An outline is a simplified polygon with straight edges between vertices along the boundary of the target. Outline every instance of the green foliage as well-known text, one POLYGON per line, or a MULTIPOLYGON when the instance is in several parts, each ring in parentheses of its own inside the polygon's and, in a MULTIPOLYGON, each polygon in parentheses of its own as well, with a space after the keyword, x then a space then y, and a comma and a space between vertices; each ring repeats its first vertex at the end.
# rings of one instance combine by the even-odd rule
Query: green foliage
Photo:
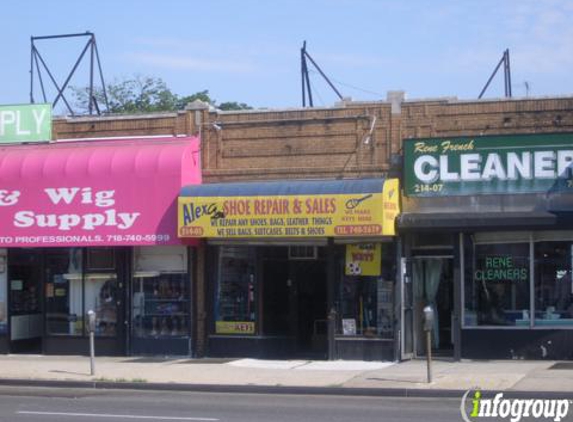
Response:
POLYGON ((244 103, 232 102, 223 102, 216 107, 220 109, 221 110, 227 111, 236 110, 250 110, 253 108, 244 103))
POLYGON ((199 100, 214 106, 215 101, 211 99, 209 95, 208 90, 203 90, 191 95, 178 98, 176 108, 180 110, 184 109, 186 105, 194 101, 199 100))
MULTIPOLYGON (((208 90, 200 91, 191 95, 181 96, 173 93, 163 80, 159 78, 138 75, 133 78, 116 81, 106 86, 106 92, 109 106, 108 113, 119 114, 149 113, 154 112, 183 110, 187 104, 196 100, 200 100, 222 110, 247 110, 253 108, 244 103, 232 102, 224 102, 217 106, 215 100, 210 97, 208 90)), ((87 113, 89 109, 89 89, 85 87, 70 87, 74 98, 76 109, 83 113, 87 113)), ((103 89, 98 88, 94 90, 94 96, 100 110, 105 111, 105 100, 103 89)))

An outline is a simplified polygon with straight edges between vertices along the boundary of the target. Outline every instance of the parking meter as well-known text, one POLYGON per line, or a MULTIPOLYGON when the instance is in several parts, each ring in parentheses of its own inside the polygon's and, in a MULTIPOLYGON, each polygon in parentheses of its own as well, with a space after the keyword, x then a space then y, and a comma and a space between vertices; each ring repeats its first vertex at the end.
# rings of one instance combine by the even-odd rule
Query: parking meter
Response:
POLYGON ((431 364, 432 360, 431 351, 431 339, 432 331, 434 324, 434 319, 435 317, 433 307, 428 305, 424 307, 423 311, 424 315, 423 328, 426 333, 426 345, 427 367, 427 379, 428 383, 432 383, 432 369, 431 364))
POLYGON ((424 307, 423 311, 424 313, 424 323, 423 325, 424 331, 430 331, 433 329, 434 321, 434 312, 432 307, 428 305, 428 306, 424 307))
POLYGON ((87 313, 88 317, 88 324, 87 326, 88 332, 92 333, 95 332, 96 328, 96 314, 93 310, 89 310, 87 313))
POLYGON ((87 324, 87 328, 89 333, 90 353, 90 373, 92 376, 95 375, 95 342, 96 320, 96 314, 92 309, 87 312, 88 319, 87 324))

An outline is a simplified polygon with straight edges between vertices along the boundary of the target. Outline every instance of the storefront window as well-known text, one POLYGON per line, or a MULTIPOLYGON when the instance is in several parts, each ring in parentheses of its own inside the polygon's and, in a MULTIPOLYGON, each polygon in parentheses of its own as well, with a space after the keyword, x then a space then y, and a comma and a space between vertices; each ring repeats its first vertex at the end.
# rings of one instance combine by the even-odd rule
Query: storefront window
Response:
POLYGON ((573 326, 573 286, 572 273, 573 243, 562 241, 560 242, 537 242, 534 247, 535 255, 535 316, 534 325, 539 326, 573 326))
POLYGON ((215 308, 215 333, 220 334, 253 334, 257 331, 255 325, 257 313, 255 295, 256 288, 255 267, 255 249, 251 247, 230 247, 220 247, 219 252, 218 277, 215 308))
POLYGON ((46 325, 48 334, 59 335, 82 335, 83 329, 82 286, 82 249, 77 248, 51 250, 46 253, 45 268, 46 325))
POLYGON ((172 338, 189 336, 189 312, 190 308, 189 281, 187 266, 187 249, 181 246, 176 247, 139 247, 134 250, 134 273, 132 301, 133 335, 138 338, 172 338))
POLYGON ((115 250, 112 248, 92 248, 87 250, 87 265, 86 272, 84 276, 84 295, 85 313, 92 309, 96 314, 96 326, 95 335, 102 337, 113 337, 117 335, 117 330, 119 307, 122 292, 118 284, 118 279, 114 269, 115 265, 115 250))
POLYGON ((339 298, 339 304, 340 323, 338 333, 345 336, 359 336, 392 338, 393 334, 394 278, 396 272, 394 262, 393 244, 362 244, 360 245, 345 245, 346 255, 339 298))
POLYGON ((465 299, 465 326, 530 326, 530 296, 529 243, 509 243, 507 244, 478 244, 473 246, 473 260, 465 265, 472 265, 472 272, 466 271, 465 299))
POLYGON ((117 317, 118 311, 117 307, 118 293, 118 286, 116 274, 108 273, 89 273, 85 275, 85 305, 86 313, 90 310, 96 311, 96 326, 95 335, 102 337, 111 337, 116 335, 117 325, 117 317))

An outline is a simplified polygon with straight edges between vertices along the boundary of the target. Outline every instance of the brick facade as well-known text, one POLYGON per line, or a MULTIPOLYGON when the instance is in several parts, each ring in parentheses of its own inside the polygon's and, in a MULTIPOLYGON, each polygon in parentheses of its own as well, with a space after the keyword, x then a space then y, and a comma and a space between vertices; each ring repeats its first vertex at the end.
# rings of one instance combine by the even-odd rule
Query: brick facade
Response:
POLYGON ((538 99, 461 101, 449 99, 406 101, 399 104, 399 110, 393 110, 390 102, 349 102, 333 108, 252 111, 242 112, 218 112, 202 108, 183 112, 146 115, 54 119, 54 135, 55 139, 167 135, 200 134, 202 141, 203 176, 206 183, 238 180, 343 178, 378 176, 388 172, 392 164, 392 156, 401 154, 401 139, 414 137, 469 136, 573 131, 573 97, 538 99))

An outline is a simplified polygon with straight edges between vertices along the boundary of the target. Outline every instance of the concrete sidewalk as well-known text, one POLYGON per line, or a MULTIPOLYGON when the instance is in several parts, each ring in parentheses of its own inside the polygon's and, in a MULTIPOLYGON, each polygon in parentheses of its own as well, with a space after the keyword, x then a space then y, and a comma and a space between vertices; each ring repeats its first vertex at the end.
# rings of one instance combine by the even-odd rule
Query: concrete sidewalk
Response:
POLYGON ((336 361, 306 361, 302 360, 276 361, 245 359, 232 360, 212 359, 164 359, 139 357, 96 357, 96 376, 90 376, 89 358, 77 356, 1 355, 0 360, 0 385, 58 385, 91 386, 127 388, 131 386, 148 389, 165 388, 188 390, 214 390, 225 387, 233 391, 259 391, 283 389, 290 391, 313 390, 327 392, 336 390, 350 392, 354 391, 379 395, 386 393, 410 395, 461 395, 465 390, 477 388, 488 391, 561 394, 573 398, 573 362, 565 369, 551 369, 556 362, 548 361, 469 361, 455 362, 443 360, 435 361, 433 367, 433 383, 426 383, 426 363, 422 359, 398 363, 384 362, 336 361))

